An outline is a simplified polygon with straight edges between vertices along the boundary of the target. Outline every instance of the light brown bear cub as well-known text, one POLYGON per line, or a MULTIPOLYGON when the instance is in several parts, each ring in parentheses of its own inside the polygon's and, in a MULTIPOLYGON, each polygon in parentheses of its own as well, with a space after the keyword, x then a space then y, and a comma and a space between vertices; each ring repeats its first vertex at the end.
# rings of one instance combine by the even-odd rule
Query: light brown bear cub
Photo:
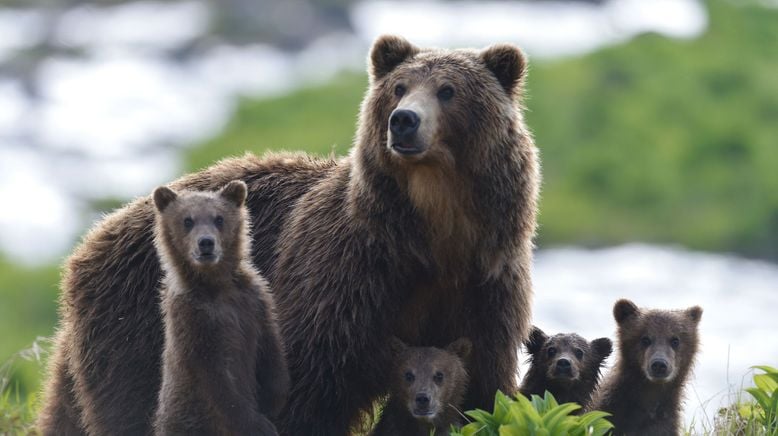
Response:
POLYGON ((289 379, 274 316, 272 299, 265 281, 255 270, 249 260, 248 216, 244 204, 248 189, 243 181, 233 181, 217 192, 176 192, 166 187, 157 188, 152 195, 156 210, 155 243, 165 275, 161 292, 165 339, 162 361, 162 383, 154 425, 156 434, 214 434, 274 435, 278 432, 268 418, 278 412, 283 405, 288 391, 289 379))
POLYGON ((432 347, 410 347, 397 338, 391 338, 391 344, 396 363, 391 378, 390 397, 384 409, 380 420, 373 431, 372 436, 406 435, 411 436, 429 436, 433 430, 436 436, 448 435, 452 425, 458 424, 462 414, 460 409, 467 389, 468 376, 466 370, 466 363, 473 345, 468 338, 460 338, 450 344, 444 349, 432 347))
POLYGON ((587 405, 599 381, 601 368, 605 360, 612 353, 612 341, 607 338, 599 338, 589 342, 575 333, 559 334, 549 337, 539 328, 533 327, 529 339, 524 343, 530 355, 531 365, 520 387, 520 391, 524 396, 538 395, 543 396, 545 391, 549 391, 559 403, 573 402, 583 406, 587 405))
POLYGON ((594 395, 590 409, 604 411, 614 415, 609 418, 614 425, 614 435, 677 435, 680 431, 680 410, 684 385, 690 372, 698 346, 698 326, 703 310, 698 306, 682 310, 656 310, 640 309, 632 301, 621 299, 615 305, 613 311, 618 327, 618 339, 619 351, 616 364, 594 395))

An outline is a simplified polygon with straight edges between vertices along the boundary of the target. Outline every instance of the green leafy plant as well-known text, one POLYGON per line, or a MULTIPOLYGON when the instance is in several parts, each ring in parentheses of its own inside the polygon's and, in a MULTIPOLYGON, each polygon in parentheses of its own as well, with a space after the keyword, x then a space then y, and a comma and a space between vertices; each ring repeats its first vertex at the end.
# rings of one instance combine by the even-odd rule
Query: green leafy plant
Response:
POLYGON ((605 417, 609 414, 599 411, 593 411, 579 416, 570 414, 582 407, 574 403, 558 404, 552 394, 546 392, 544 397, 533 395, 531 400, 519 394, 513 399, 498 391, 495 397, 494 411, 490 413, 479 409, 465 412, 474 421, 457 430, 452 430, 452 436, 531 436, 535 435, 550 436, 562 435, 579 436, 589 435, 598 436, 607 434, 613 426, 605 417))
POLYGON ((778 369, 768 366, 756 366, 752 368, 765 372, 753 376, 755 387, 745 389, 754 399, 756 402, 751 409, 742 407, 739 410, 740 414, 745 418, 753 417, 765 427, 765 429, 769 434, 778 433, 778 369))

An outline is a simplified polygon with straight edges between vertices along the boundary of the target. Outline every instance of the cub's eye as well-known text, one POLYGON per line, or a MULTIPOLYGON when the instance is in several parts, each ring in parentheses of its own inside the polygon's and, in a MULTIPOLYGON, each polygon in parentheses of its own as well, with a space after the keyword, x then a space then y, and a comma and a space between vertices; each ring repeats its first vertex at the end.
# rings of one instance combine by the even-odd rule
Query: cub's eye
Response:
POLYGON ((677 337, 673 337, 671 340, 671 344, 672 348, 678 348, 680 344, 680 339, 677 337))
POLYGON ((219 227, 220 227, 224 224, 224 220, 222 216, 217 216, 214 221, 216 226, 219 227))
POLYGON ((549 347, 547 351, 548 357, 553 357, 556 355, 557 351, 555 347, 549 347))
POLYGON ((647 347, 651 345, 652 344, 652 340, 649 337, 645 336, 641 338, 641 344, 645 347, 647 347))
POLYGON ((406 91, 406 89, 404 85, 396 85, 394 91, 395 96, 400 97, 404 95, 406 91))
POLYGON ((440 88, 437 94, 438 98, 442 101, 447 101, 451 99, 454 95, 454 89, 450 86, 442 86, 444 87, 440 88))
POLYGON ((184 223, 184 227, 188 230, 194 227, 194 221, 192 218, 188 217, 186 217, 183 222, 184 223))
POLYGON ((445 375, 441 372, 439 371, 435 373, 433 378, 434 382, 439 384, 443 382, 444 376, 445 375))
POLYGON ((577 359, 581 360, 583 358, 584 354, 583 350, 579 349, 581 348, 576 348, 574 352, 577 359))
POLYGON ((406 382, 411 383, 415 380, 415 378, 414 374, 410 371, 406 371, 404 375, 406 382))

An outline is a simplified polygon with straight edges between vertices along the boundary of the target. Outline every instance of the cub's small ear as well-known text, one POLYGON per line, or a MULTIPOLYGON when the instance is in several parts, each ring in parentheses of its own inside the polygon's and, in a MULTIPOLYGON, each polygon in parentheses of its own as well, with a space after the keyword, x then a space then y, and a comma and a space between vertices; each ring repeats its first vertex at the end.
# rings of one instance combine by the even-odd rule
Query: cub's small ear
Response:
POLYGON ((379 80, 407 59, 418 53, 419 49, 402 37, 393 35, 382 35, 374 42, 369 55, 370 59, 370 75, 373 80, 379 80))
POLYGON ((630 318, 639 315, 639 309, 632 301, 625 299, 621 299, 616 302, 614 306, 613 313, 615 319, 618 324, 621 324, 630 318))
POLYGON ((391 351, 392 356, 395 357, 401 356, 405 353, 408 348, 407 344, 406 344, 396 336, 391 336, 389 339, 389 347, 391 351))
POLYGON ((548 339, 548 337, 539 327, 533 326, 528 339, 526 340, 524 344, 527 349, 529 353, 534 355, 540 352, 548 339))
POLYGON ((472 342, 468 338, 462 337, 449 344, 446 348, 446 350, 456 355, 464 361, 467 361, 471 353, 472 349, 472 342))
POLYGON ((173 190, 165 186, 160 186, 154 190, 152 195, 154 204, 156 208, 159 212, 163 212, 178 196, 173 190))
POLYGON ((698 324, 701 318, 703 311, 703 309, 699 306, 694 306, 689 308, 685 311, 687 316, 696 324, 694 325, 698 324))
POLYGON ((230 182, 221 189, 220 195, 227 200, 237 207, 241 207, 244 203, 246 199, 247 195, 247 186, 244 181, 239 180, 235 180, 230 182))
POLYGON ((591 349, 593 350, 601 361, 603 361, 612 353, 613 349, 612 341, 608 338, 600 338, 593 340, 590 344, 591 349))
POLYGON ((518 47, 510 44, 498 44, 489 47, 483 50, 480 55, 481 59, 489 70, 494 74, 501 85, 510 96, 515 96, 518 92, 527 68, 526 59, 523 53, 518 47))

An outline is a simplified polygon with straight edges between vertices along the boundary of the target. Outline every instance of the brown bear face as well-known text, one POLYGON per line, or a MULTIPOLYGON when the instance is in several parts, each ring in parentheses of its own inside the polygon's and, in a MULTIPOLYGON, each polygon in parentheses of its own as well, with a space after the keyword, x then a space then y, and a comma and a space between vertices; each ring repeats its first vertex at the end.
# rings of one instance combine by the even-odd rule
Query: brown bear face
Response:
POLYGON ((624 362, 643 373, 649 381, 657 383, 667 383, 673 381, 681 371, 686 371, 690 368, 698 346, 697 327, 703 311, 698 305, 685 310, 641 310, 630 300, 619 300, 614 307, 614 317, 618 323, 620 350, 624 362))
POLYGON ((391 381, 391 395, 402 404, 406 406, 409 413, 415 418, 433 422, 449 408, 459 408, 468 382, 465 367, 465 362, 471 352, 472 344, 467 338, 459 338, 444 349, 429 347, 409 347, 397 338, 392 338, 392 347, 396 361, 395 369, 391 381))
POLYGON ((421 49, 399 37, 385 35, 375 42, 370 55, 371 90, 363 106, 363 129, 369 129, 360 136, 371 138, 374 142, 368 145, 373 156, 402 168, 418 164, 430 164, 451 169, 467 166, 471 161, 484 162, 478 156, 487 153, 489 146, 497 146, 499 137, 512 127, 516 116, 515 98, 519 95, 526 61, 518 48, 508 45, 497 45, 481 51, 421 49))
POLYGON ((246 198, 247 188, 243 181, 232 181, 217 193, 195 192, 183 192, 177 193, 166 187, 158 187, 153 194, 153 200, 156 208, 159 236, 163 242, 162 247, 169 252, 166 257, 196 268, 204 268, 217 265, 225 258, 225 254, 239 254, 243 248, 238 245, 244 239, 238 236, 244 231, 245 213, 243 206, 246 198))
POLYGON ((599 338, 589 342, 575 333, 559 334, 549 337, 540 328, 534 327, 526 344, 525 344, 531 355, 532 366, 537 366, 545 371, 546 378, 560 384, 572 384, 584 380, 595 380, 604 361, 612 353, 612 341, 607 338, 599 338))

